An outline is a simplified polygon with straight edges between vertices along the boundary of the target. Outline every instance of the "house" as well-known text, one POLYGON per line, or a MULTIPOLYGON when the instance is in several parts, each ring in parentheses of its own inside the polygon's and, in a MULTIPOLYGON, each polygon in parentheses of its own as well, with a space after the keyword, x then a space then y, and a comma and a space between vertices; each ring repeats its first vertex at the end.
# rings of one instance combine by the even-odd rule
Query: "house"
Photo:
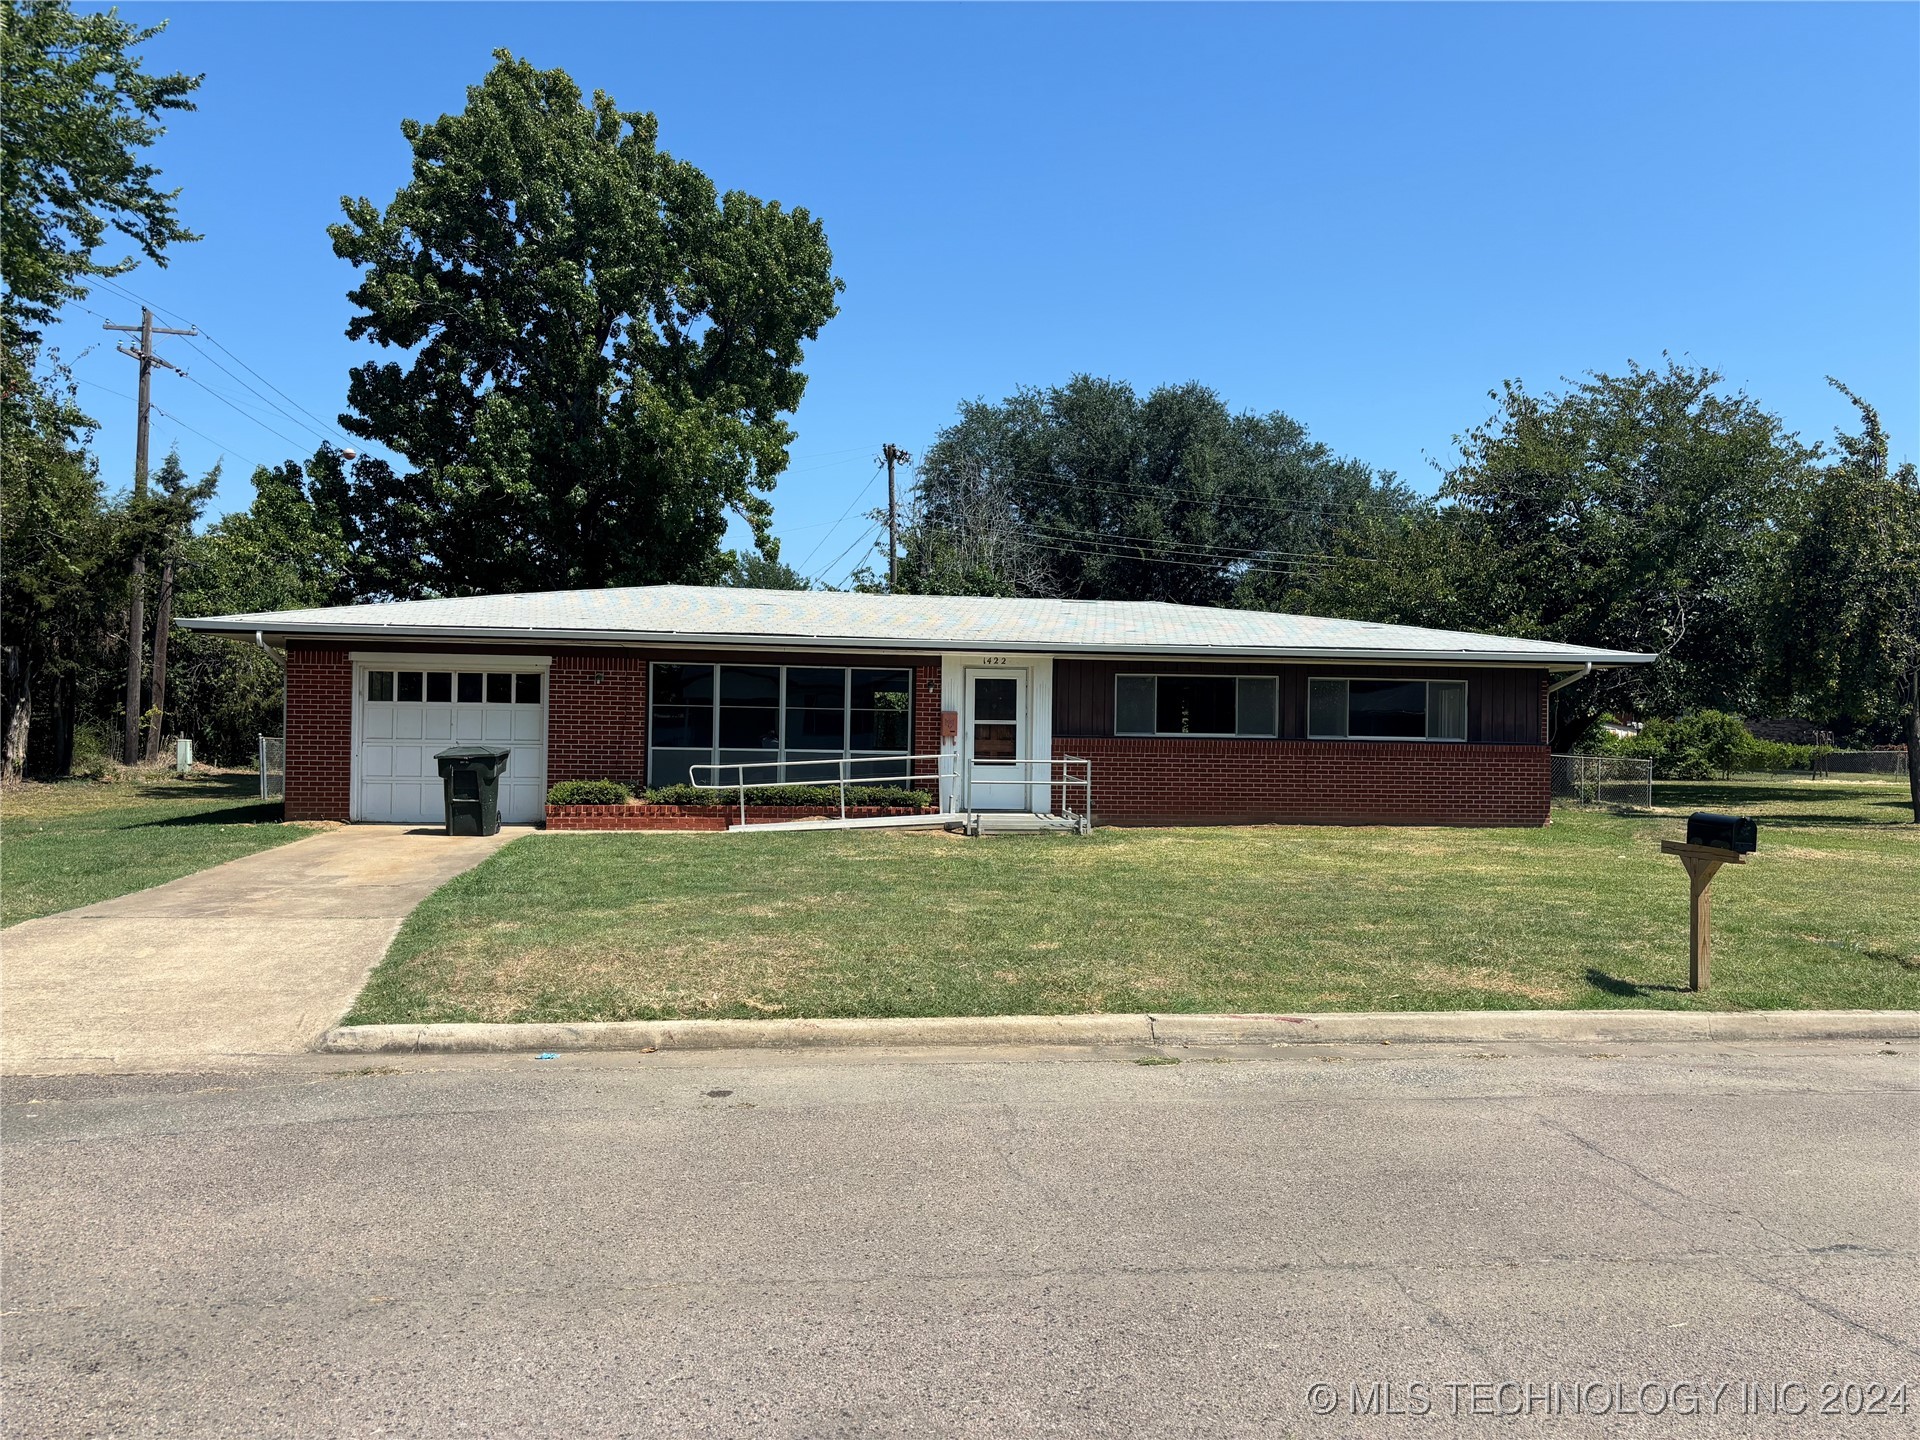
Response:
POLYGON ((822 593, 661 586, 392 602, 180 621, 285 652, 285 793, 288 818, 431 823, 442 816, 434 752, 453 742, 496 741, 512 749, 501 796, 504 820, 539 821, 551 783, 603 777, 654 785, 714 778, 712 767, 751 765, 751 782, 832 780, 845 762, 854 779, 920 774, 949 810, 1052 812, 1060 798, 1056 758, 1088 761, 1094 815, 1104 823, 1276 821, 1544 825, 1549 815, 1548 693, 1599 668, 1651 663, 1653 656, 1540 641, 1273 613, 1148 603, 822 593))

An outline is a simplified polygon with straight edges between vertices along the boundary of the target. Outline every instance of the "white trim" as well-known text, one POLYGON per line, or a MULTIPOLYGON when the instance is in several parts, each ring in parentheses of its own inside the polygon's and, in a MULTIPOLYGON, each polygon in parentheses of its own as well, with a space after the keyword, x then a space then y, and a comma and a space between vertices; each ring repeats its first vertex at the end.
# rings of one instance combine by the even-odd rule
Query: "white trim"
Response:
MULTIPOLYGON (((1310 740, 1336 742, 1422 744, 1468 744, 1467 730, 1471 728, 1469 702, 1471 682, 1465 679, 1436 680, 1430 677, 1366 675, 1310 675, 1307 680, 1307 695, 1306 738, 1310 740), (1312 687, 1318 680, 1350 684, 1355 681, 1370 681, 1395 684, 1418 683, 1429 687, 1434 684, 1460 685, 1465 693, 1462 710, 1463 734, 1459 737, 1354 735, 1350 734, 1334 735, 1314 733, 1312 727, 1312 687)), ((1430 691, 1425 716, 1430 727, 1432 710, 1430 691)), ((1348 710, 1348 726, 1350 731, 1351 702, 1349 689, 1348 710)))
POLYGON ((546 671, 551 669, 552 656, 518 656, 455 652, 449 653, 423 653, 380 651, 351 651, 348 658, 354 663, 372 668, 436 668, 449 667, 471 669, 491 667, 546 671))
MULTIPOLYGON (((835 654, 900 653, 927 656, 946 652, 954 642, 937 638, 643 631, 600 629, 472 627, 451 632, 447 625, 293 625, 274 628, 260 616, 191 618, 175 622, 188 630, 249 635, 259 632, 277 639, 354 639, 376 643, 403 639, 470 640, 533 645, 598 646, 621 648, 788 650, 835 654)), ((1137 643, 1064 643, 1057 641, 1010 641, 977 647, 981 650, 1049 657, 1094 657, 1301 661, 1325 663, 1386 663, 1562 669, 1592 663, 1598 668, 1653 664, 1658 654, 1610 651, 1576 646, 1544 651, 1486 650, 1417 650, 1344 646, 1222 646, 1137 643)))

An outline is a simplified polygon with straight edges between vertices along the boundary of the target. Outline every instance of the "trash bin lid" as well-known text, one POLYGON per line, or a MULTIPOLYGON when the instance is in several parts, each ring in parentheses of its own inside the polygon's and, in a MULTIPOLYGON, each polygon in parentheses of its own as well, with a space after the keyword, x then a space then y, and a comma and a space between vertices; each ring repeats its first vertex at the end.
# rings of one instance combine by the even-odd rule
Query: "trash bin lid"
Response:
POLYGON ((452 760, 487 760, 497 762, 506 762, 511 751, 491 746, 457 746, 438 752, 434 758, 439 761, 452 760))

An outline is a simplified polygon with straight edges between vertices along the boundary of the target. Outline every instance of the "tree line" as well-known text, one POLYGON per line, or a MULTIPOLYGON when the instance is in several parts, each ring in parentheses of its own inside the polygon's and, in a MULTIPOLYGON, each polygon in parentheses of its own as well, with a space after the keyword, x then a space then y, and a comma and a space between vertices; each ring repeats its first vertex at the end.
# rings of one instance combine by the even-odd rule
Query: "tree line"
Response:
POLYGON ((1913 741, 1920 668, 1920 482, 1911 463, 1896 467, 1876 409, 1836 380, 1858 420, 1829 444, 1806 444, 1755 399, 1727 388, 1717 372, 1670 361, 1534 392, 1515 380, 1492 393, 1490 416, 1456 438, 1452 459, 1431 497, 1314 441, 1287 415, 1237 413, 1201 384, 1162 387, 1142 396, 1124 384, 1087 376, 966 405, 925 451, 903 544, 900 587, 924 592, 1147 600, 1271 609, 1658 653, 1661 664, 1604 673, 1560 693, 1552 721, 1557 748, 1584 743, 1607 713, 1635 720, 1706 710, 1802 718, 1852 745, 1913 741))
MULTIPOLYGON (((806 347, 835 314, 842 288, 822 224, 805 209, 726 190, 660 147, 657 120, 502 51, 457 114, 400 124, 413 170, 386 204, 350 197, 330 240, 355 275, 347 333, 385 352, 352 370, 340 426, 367 450, 322 449, 254 472, 251 506, 204 525, 218 471, 193 478, 170 456, 143 497, 108 489, 90 449, 93 424, 41 332, 91 285, 194 241, 146 153, 191 102, 198 77, 145 75, 137 52, 156 31, 56 3, 5 2, 4 393, 0 395, 0 614, 6 767, 60 775, 130 724, 153 756, 167 734, 190 734, 209 757, 238 761, 279 724, 280 671, 271 653, 170 630, 171 615, 242 612, 404 597, 654 583, 808 584, 781 559, 768 497, 787 463, 806 347), (155 626, 134 645, 124 621, 138 583, 155 626), (127 716, 120 685, 131 661, 142 678, 140 714, 127 716), (754 548, 723 549, 730 518, 746 520, 754 548)), ((1151 389, 1086 375, 965 404, 922 450, 909 500, 897 585, 912 592, 1142 600, 1294 611, 1659 652, 1661 665, 1595 677, 1557 696, 1553 743, 1579 744, 1606 713, 1646 718, 1710 709, 1802 717, 1856 745, 1920 738, 1920 480, 1898 465, 1873 406, 1841 385, 1858 420, 1830 441, 1810 444, 1712 370, 1666 360, 1535 389, 1513 380, 1491 394, 1488 414, 1459 435, 1433 494, 1324 445, 1286 413, 1236 411, 1202 382, 1151 389)))

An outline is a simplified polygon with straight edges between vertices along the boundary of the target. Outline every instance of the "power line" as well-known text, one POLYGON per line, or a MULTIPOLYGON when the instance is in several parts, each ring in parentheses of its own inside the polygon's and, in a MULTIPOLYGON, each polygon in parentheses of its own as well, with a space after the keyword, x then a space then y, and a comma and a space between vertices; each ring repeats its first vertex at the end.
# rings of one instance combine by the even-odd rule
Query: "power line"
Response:
POLYGON ((881 467, 876 465, 874 473, 850 502, 846 509, 808 553, 797 568, 803 573, 807 573, 805 567, 834 531, 845 522, 881 474, 881 467))
POLYGON ((296 452, 303 448, 299 442, 293 440, 247 411, 237 402, 187 373, 182 372, 184 378, 223 403, 254 425, 279 439, 296 452))
MULTIPOLYGON (((1224 568, 1241 568, 1245 573, 1262 574, 1285 578, 1301 570, 1311 570, 1316 567, 1310 563, 1280 567, 1247 561, 1215 562, 1182 558, 1161 557, 1151 560, 1154 565, 1170 565, 1214 571, 1224 568)), ((1096 548, 1086 548, 1042 540, 1029 540, 1035 548, 1054 553, 1093 559, 1140 560, 1139 556, 1096 548)))
MULTIPOLYGON (((326 443, 332 443, 332 436, 351 448, 355 443, 335 426, 327 422, 289 395, 203 327, 195 327, 200 329, 200 338, 205 339, 297 410, 321 427, 316 429, 276 405, 199 346, 193 347, 216 366, 253 393, 287 419, 319 436, 326 443)), ((131 298, 189 324, 195 324, 181 313, 147 300, 129 287, 110 277, 99 277, 107 284, 131 298)))
MULTIPOLYGON (((1124 482, 1072 478, 1009 467, 995 467, 991 473, 997 478, 1017 479, 1078 493, 1125 495, 1158 500, 1185 500, 1221 508, 1283 516, 1296 515, 1332 519, 1348 513, 1347 507, 1377 508, 1389 516, 1401 511, 1388 496, 1371 493, 1344 501, 1283 502, 1262 500, 1255 497, 1203 496, 1191 487, 1157 487, 1124 482)), ((983 469, 982 479, 989 473, 983 469)))
POLYGON ((827 576, 835 571, 843 560, 863 544, 871 541, 884 526, 884 521, 871 526, 864 532, 832 562, 821 570, 814 578, 822 584, 826 583, 827 576))
POLYGON ((1030 527, 1038 533, 1072 541, 1096 541, 1121 545, 1129 544, 1149 549, 1183 552, 1202 557, 1217 557, 1229 560, 1252 558, 1312 562, 1330 558, 1326 551, 1283 550, 1259 546, 1225 546, 1168 538, 1154 538, 1097 531, 1075 531, 1056 524, 1040 524, 1030 527))
POLYGON ((150 407, 174 424, 223 451, 232 453, 238 458, 251 464, 257 468, 263 466, 262 462, 223 441, 217 440, 183 421, 157 405, 150 407))
POLYGON ((243 378, 221 363, 218 358, 193 342, 189 341, 196 352, 253 395, 270 409, 285 419, 315 435, 323 445, 333 445, 333 436, 304 421, 270 399, 243 378))

